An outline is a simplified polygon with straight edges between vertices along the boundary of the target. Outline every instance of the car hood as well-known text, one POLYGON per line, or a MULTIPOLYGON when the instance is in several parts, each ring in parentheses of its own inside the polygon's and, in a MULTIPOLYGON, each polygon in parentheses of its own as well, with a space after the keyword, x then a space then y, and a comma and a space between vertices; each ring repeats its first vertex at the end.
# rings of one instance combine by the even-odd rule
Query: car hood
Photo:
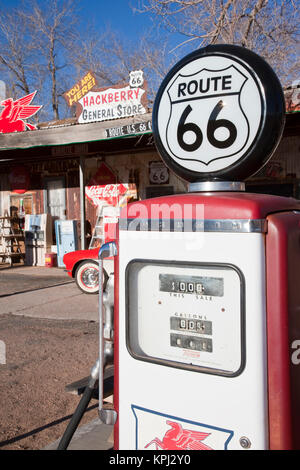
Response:
POLYGON ((74 264, 81 260, 86 259, 92 259, 97 260, 98 258, 99 247, 95 248, 86 250, 78 250, 65 254, 63 258, 63 262, 65 265, 67 269, 71 269, 74 264))

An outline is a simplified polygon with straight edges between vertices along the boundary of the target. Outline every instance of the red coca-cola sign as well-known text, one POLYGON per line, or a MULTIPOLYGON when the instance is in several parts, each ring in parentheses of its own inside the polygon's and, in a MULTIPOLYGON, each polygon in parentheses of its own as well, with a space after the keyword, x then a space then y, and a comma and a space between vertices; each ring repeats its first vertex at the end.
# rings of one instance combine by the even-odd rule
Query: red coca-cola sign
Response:
POLYGON ((11 188, 11 191, 19 194, 23 194, 27 191, 28 191, 30 183, 30 175, 27 169, 28 168, 26 168, 22 166, 18 166, 18 167, 13 168, 9 175, 9 180, 11 188))
POLYGON ((127 187, 120 183, 118 184, 94 185, 86 187, 86 196, 92 201, 94 205, 98 205, 101 201, 105 201, 105 202, 114 206, 118 205, 119 200, 120 196, 124 195, 127 191, 127 187))
POLYGON ((85 189, 86 197, 91 201, 94 206, 106 205, 108 204, 112 206, 122 206, 128 198, 136 197, 136 186, 128 183, 124 184, 117 181, 117 177, 113 172, 103 161, 89 182, 85 189))
POLYGON ((96 172, 93 176, 89 182, 89 184, 86 188, 86 195, 89 200, 97 207, 101 202, 105 202, 114 206, 118 204, 119 189, 122 193, 122 188, 119 188, 119 184, 117 184, 117 180, 116 176, 110 168, 106 164, 102 162, 96 172))

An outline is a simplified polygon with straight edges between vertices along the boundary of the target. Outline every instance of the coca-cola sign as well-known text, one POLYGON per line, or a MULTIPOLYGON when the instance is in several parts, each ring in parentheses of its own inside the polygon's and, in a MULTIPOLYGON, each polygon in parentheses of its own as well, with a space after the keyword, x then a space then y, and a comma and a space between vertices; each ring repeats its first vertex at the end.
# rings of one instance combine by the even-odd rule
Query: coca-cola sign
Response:
POLYGON ((124 185, 122 183, 118 184, 114 184, 98 185, 86 186, 86 195, 91 201, 95 206, 97 206, 104 202, 111 205, 115 206, 119 204, 119 198, 127 192, 128 188, 124 185))
POLYGON ((130 183, 128 184, 118 182, 116 176, 108 165, 107 166, 103 161, 89 182, 85 189, 87 198, 91 201, 94 206, 108 205, 115 206, 120 206, 126 203, 127 199, 135 198, 137 193, 135 184, 130 183))

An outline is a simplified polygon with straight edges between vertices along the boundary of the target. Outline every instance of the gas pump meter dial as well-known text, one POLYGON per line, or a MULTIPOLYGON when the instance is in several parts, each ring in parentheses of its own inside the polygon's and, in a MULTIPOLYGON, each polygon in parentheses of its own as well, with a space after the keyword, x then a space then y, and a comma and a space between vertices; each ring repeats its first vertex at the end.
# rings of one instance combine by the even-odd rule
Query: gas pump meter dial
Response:
POLYGON ((170 366, 223 375, 238 375, 242 369, 244 361, 243 319, 244 315, 243 302, 244 294, 243 277, 238 269, 228 265, 202 265, 190 263, 167 263, 136 260, 130 263, 127 269, 128 296, 127 301, 127 345, 130 352, 135 358, 170 366))

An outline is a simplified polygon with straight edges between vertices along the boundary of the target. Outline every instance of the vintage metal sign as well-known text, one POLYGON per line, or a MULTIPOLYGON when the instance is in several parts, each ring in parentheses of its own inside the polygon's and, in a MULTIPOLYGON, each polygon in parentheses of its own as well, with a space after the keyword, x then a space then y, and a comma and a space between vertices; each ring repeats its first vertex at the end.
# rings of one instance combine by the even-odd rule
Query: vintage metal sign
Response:
MULTIPOLYGON (((167 144, 174 157, 180 160, 189 161, 192 168, 194 162, 208 166, 214 162, 220 166, 221 162, 216 160, 227 159, 238 154, 247 144, 250 138, 250 122, 241 104, 245 107, 245 100, 241 100, 241 93, 245 83, 248 79, 246 75, 232 65, 225 68, 212 69, 207 60, 210 69, 205 68, 193 74, 185 75, 179 74, 167 91, 169 99, 170 110, 169 121, 165 131, 165 136, 167 144)), ((254 93, 256 111, 253 115, 252 120, 253 134, 256 134, 261 118, 261 105, 259 93, 254 93)))
POLYGON ((30 175, 26 167, 20 166, 18 166, 13 168, 9 174, 9 180, 11 188, 11 191, 19 194, 23 194, 29 189, 30 183, 30 175))
POLYGON ((36 126, 24 121, 37 113, 42 106, 30 105, 35 96, 36 91, 19 99, 15 101, 11 98, 6 99, 0 102, 0 105, 4 108, 0 114, 0 133, 6 133, 19 132, 27 130, 32 130, 36 129, 36 126))
POLYGON ((285 107, 282 89, 279 81, 274 72, 262 58, 240 46, 216 45, 195 51, 184 58, 171 70, 162 83, 156 98, 153 111, 153 130, 158 149, 163 159, 176 173, 189 181, 196 181, 204 177, 224 177, 228 175, 233 179, 251 175, 268 160, 277 146, 283 130, 285 107))
POLYGON ((153 161, 149 163, 149 180, 150 184, 168 184, 169 180, 169 170, 162 161, 153 161))
POLYGON ((141 77, 140 72, 139 74, 130 79, 132 86, 129 84, 123 87, 115 86, 90 91, 87 95, 78 100, 77 109, 77 118, 79 123, 85 123, 117 119, 144 114, 147 112, 146 106, 147 104, 145 87, 138 86, 138 82, 145 86, 145 81, 137 77, 141 77))
POLYGON ((132 184, 128 184, 118 183, 116 176, 112 171, 105 163, 102 162, 96 173, 85 188, 86 197, 91 201, 94 206, 100 206, 103 204, 108 204, 114 206, 120 206, 128 199, 132 197, 136 197, 136 187, 132 184))
POLYGON ((129 75, 129 85, 131 88, 140 87, 144 84, 143 70, 138 70, 136 71, 131 71, 129 75))
POLYGON ((68 91, 63 94, 64 97, 68 105, 68 106, 72 107, 74 105, 84 96, 90 91, 97 85, 96 77, 94 73, 90 71, 86 73, 84 77, 80 80, 68 91))
POLYGON ((234 434, 232 430, 225 429, 197 422, 189 421, 180 418, 167 415, 133 405, 132 409, 136 422, 136 449, 145 450, 175 450, 179 451, 227 449, 228 445, 234 434))
POLYGON ((108 138, 113 138, 125 136, 129 135, 133 135, 143 133, 152 132, 152 122, 150 121, 143 121, 145 122, 134 123, 122 126, 118 126, 105 129, 107 139, 108 138))
POLYGON ((107 184, 105 185, 94 185, 86 187, 86 194, 87 198, 91 200, 92 203, 96 206, 106 203, 114 206, 118 204, 119 198, 127 192, 127 187, 122 184, 107 184))

